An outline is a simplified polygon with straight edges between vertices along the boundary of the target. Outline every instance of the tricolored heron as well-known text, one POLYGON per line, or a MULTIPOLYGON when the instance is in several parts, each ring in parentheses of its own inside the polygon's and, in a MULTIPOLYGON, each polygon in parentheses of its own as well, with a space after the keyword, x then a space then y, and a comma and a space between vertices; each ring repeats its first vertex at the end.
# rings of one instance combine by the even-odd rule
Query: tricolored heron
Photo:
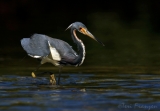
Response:
MULTIPOLYGON (((75 22, 70 25, 69 26, 66 30, 69 29, 71 30, 71 35, 74 42, 77 46, 79 51, 79 54, 76 53, 68 43, 62 40, 54 38, 49 37, 45 35, 39 34, 35 34, 33 35, 29 38, 24 38, 21 40, 21 44, 23 48, 27 53, 30 56, 34 58, 38 58, 41 60, 41 64, 43 64, 47 62, 51 63, 56 66, 59 66, 59 70, 58 85, 60 82, 61 66, 67 65, 80 66, 83 62, 85 58, 85 47, 82 41, 78 38, 76 34, 76 30, 85 35, 86 35, 91 38, 98 42, 104 46, 105 45, 101 42, 91 34, 88 30, 85 25, 80 22, 75 22)), ((35 69, 37 70, 39 67, 35 69)))

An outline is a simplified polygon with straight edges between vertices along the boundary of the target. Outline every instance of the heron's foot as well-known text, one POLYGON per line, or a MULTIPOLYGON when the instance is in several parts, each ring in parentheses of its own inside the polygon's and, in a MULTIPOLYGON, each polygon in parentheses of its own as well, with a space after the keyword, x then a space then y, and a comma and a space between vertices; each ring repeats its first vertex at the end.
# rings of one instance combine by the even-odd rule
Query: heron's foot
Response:
POLYGON ((52 85, 56 85, 56 80, 54 74, 50 74, 50 82, 52 85))
POLYGON ((36 76, 34 72, 32 72, 31 75, 34 79, 36 76))

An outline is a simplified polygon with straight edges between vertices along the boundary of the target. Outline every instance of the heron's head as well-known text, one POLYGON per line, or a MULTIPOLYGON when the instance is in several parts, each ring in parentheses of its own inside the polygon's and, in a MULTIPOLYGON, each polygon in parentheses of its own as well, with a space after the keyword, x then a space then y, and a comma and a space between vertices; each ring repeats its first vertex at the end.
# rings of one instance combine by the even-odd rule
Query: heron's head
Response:
POLYGON ((73 23, 65 30, 69 29, 69 28, 78 30, 79 32, 85 35, 86 35, 91 38, 98 42, 104 46, 106 46, 94 36, 89 32, 87 28, 83 23, 79 22, 75 22, 73 23))

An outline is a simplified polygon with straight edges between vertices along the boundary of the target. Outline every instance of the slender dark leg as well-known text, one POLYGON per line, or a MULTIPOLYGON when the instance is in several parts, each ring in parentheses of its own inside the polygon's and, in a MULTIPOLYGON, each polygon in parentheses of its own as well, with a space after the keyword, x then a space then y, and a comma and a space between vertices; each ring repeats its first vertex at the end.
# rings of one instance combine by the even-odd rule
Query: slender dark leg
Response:
POLYGON ((36 68, 34 72, 35 72, 39 69, 42 64, 39 64, 36 68))
POLYGON ((32 77, 34 77, 35 79, 36 76, 34 72, 35 72, 40 68, 41 64, 40 63, 32 73, 31 72, 32 77))
POLYGON ((60 81, 61 72, 62 66, 59 67, 59 72, 58 81, 57 85, 59 85, 60 81))

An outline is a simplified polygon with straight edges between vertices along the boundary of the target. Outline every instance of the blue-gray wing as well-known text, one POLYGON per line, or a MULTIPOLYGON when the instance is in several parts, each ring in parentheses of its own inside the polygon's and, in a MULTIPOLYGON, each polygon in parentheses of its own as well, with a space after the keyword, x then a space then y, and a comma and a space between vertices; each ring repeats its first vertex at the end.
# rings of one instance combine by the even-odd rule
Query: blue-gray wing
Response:
POLYGON ((39 34, 35 34, 33 35, 29 38, 24 38, 21 40, 21 44, 23 48, 28 54, 29 55, 35 58, 39 58, 48 56, 51 53, 50 50, 48 42, 49 42, 52 47, 56 49, 59 54, 61 58, 61 61, 65 63, 65 62, 68 63, 72 63, 72 61, 73 61, 77 58, 77 54, 76 53, 71 47, 69 44, 61 40, 49 37, 45 35, 39 34))
POLYGON ((21 40, 21 44, 24 50, 30 55, 34 57, 35 56, 37 56, 38 59, 38 55, 40 57, 44 57, 48 55, 49 55, 50 51, 48 50, 49 48, 47 43, 47 39, 45 35, 35 34, 30 37, 32 38, 24 38, 21 40))

